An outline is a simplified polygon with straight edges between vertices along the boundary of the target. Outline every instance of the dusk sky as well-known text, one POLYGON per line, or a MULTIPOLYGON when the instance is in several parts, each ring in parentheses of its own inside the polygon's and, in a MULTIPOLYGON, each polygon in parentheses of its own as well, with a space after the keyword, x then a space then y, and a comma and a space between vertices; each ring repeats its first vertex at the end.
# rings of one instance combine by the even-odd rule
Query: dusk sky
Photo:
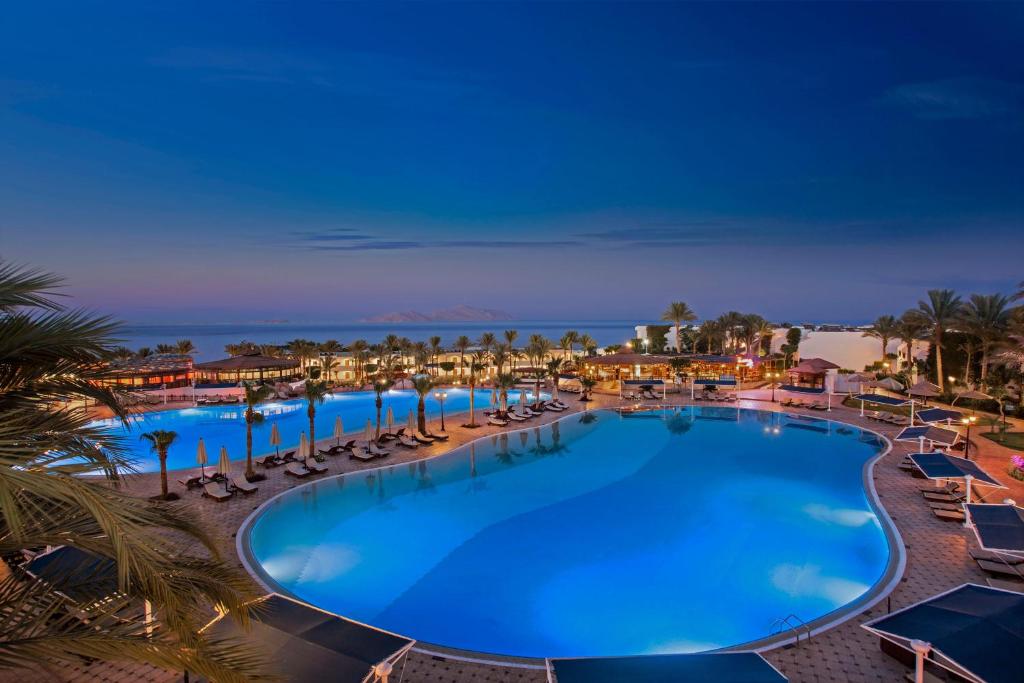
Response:
POLYGON ((371 312, 470 305, 502 309, 523 318, 654 319, 670 300, 685 300, 703 317, 738 308, 771 318, 860 321, 912 307, 928 288, 951 287, 966 293, 1009 292, 1024 274, 1024 4, 593 4, 563 4, 131 3, 12 3, 0 23, 0 256, 64 274, 77 303, 133 321, 349 320, 371 312))

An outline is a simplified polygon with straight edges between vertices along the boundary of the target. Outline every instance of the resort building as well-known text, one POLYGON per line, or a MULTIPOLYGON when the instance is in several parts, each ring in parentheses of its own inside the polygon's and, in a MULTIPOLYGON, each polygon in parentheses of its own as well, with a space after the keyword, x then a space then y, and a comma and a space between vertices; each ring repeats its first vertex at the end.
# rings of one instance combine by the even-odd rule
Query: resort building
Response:
POLYGON ((600 356, 581 358, 582 373, 600 381, 641 380, 663 380, 670 383, 678 383, 677 378, 698 383, 746 382, 759 381, 763 378, 765 364, 763 359, 756 357, 706 354, 686 354, 672 355, 629 353, 617 353, 600 356))
POLYGON ((290 379, 302 374, 298 360, 266 356, 257 353, 234 356, 219 360, 196 364, 193 367, 196 384, 234 384, 246 380, 257 380, 257 381, 290 379))
POLYGON ((193 361, 191 356, 176 354, 161 354, 142 358, 134 358, 112 362, 109 367, 109 376, 101 383, 107 386, 116 386, 120 388, 143 389, 178 388, 190 385, 192 378, 193 361))

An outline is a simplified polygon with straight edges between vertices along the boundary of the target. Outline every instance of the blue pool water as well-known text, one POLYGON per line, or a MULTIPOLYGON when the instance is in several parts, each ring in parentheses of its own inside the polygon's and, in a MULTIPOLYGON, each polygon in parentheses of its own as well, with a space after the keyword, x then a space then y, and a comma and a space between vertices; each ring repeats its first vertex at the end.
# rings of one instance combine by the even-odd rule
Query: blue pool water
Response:
MULTIPOLYGON (((116 420, 95 421, 91 426, 105 426, 124 439, 140 472, 159 471, 159 461, 139 435, 153 430, 169 430, 177 432, 178 438, 168 453, 168 469, 196 467, 196 452, 199 439, 203 437, 211 463, 215 464, 220 447, 226 446, 232 460, 245 460, 245 440, 244 405, 206 406, 175 410, 149 412, 132 417, 130 426, 127 430, 116 420)), ((253 428, 253 454, 259 455, 273 451, 274 447, 269 444, 272 425, 276 423, 281 436, 282 448, 298 445, 301 431, 308 432, 307 403, 302 399, 292 400, 261 404, 259 410, 266 418, 262 425, 253 428)), ((345 432, 357 432, 361 435, 367 419, 376 420, 375 393, 363 391, 332 394, 317 409, 315 424, 318 441, 333 434, 336 416, 341 415, 345 432)), ((396 426, 405 426, 409 410, 415 410, 418 400, 416 392, 408 390, 392 390, 385 394, 381 416, 383 424, 388 406, 392 408, 396 426)), ((469 410, 469 393, 468 389, 446 388, 445 416, 469 410)), ((476 410, 481 411, 490 405, 491 391, 477 389, 475 397, 476 410)), ((426 402, 427 419, 437 419, 440 414, 440 406, 431 393, 426 402)), ((520 401, 520 390, 509 393, 509 404, 520 401)), ((477 422, 484 420, 483 414, 478 414, 477 422)), ((465 420, 461 416, 455 419, 457 424, 465 420)), ((432 429, 438 428, 439 424, 431 424, 432 429)))
POLYGON ((883 446, 875 435, 838 423, 721 406, 623 415, 607 410, 569 416, 555 424, 487 438, 431 460, 332 478, 286 492, 268 503, 239 536, 252 565, 268 584, 328 610, 429 643, 488 653, 524 656, 588 656, 701 651, 745 643, 769 636, 774 620, 792 614, 809 623, 863 596, 885 573, 889 557, 888 541, 863 489, 862 468, 883 446))

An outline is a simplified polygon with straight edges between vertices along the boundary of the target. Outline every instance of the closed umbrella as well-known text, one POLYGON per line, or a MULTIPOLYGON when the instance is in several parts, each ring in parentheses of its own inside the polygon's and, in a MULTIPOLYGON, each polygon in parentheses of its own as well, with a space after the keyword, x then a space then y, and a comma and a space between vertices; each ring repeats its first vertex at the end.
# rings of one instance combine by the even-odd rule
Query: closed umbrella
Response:
POLYGON ((279 447, 281 443, 281 438, 277 423, 273 423, 272 425, 270 437, 270 444, 274 446, 276 450, 276 454, 279 460, 280 458, 280 451, 279 447))
POLYGON ((304 431, 300 434, 300 439, 297 454, 297 459, 304 459, 310 456, 308 440, 304 431))
POLYGON ((333 434, 337 441, 337 444, 340 445, 340 441, 342 436, 344 432, 343 423, 340 415, 336 417, 334 428, 334 434, 333 434))
POLYGON ((389 434, 394 424, 394 416, 392 406, 389 405, 387 409, 386 416, 386 421, 389 434))
POLYGON ((367 442, 373 441, 374 429, 370 418, 367 418, 365 427, 365 431, 364 435, 367 442))
POLYGON ((228 478, 230 474, 230 459, 226 447, 222 446, 220 451, 217 469, 218 474, 222 476, 225 486, 226 491, 228 487, 228 478))
POLYGON ((416 420, 414 414, 414 412, 411 408, 408 413, 407 426, 408 430, 412 433, 414 433, 416 429, 416 420))
POLYGON ((204 442, 200 437, 197 448, 197 464, 200 464, 201 468, 201 480, 205 482, 206 479, 205 474, 205 464, 207 464, 207 455, 204 442))
POLYGON ((520 395, 520 405, 521 405, 525 406, 527 402, 527 394, 526 390, 521 390, 520 395))

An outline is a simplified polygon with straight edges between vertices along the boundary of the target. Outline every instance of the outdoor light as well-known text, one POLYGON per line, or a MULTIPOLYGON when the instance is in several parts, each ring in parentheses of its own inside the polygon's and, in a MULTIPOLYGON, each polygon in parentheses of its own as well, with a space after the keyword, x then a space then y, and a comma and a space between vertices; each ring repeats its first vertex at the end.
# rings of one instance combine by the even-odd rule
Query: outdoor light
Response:
POLYGON ((447 397, 447 392, 442 391, 434 392, 434 397, 438 401, 440 405, 441 415, 441 431, 444 432, 446 431, 445 427, 444 412, 444 403, 447 397))
POLYGON ((972 416, 966 416, 962 418, 962 422, 966 427, 965 444, 964 455, 965 453, 965 458, 969 460, 970 438, 970 432, 972 424, 978 420, 976 416, 970 415, 972 416))

